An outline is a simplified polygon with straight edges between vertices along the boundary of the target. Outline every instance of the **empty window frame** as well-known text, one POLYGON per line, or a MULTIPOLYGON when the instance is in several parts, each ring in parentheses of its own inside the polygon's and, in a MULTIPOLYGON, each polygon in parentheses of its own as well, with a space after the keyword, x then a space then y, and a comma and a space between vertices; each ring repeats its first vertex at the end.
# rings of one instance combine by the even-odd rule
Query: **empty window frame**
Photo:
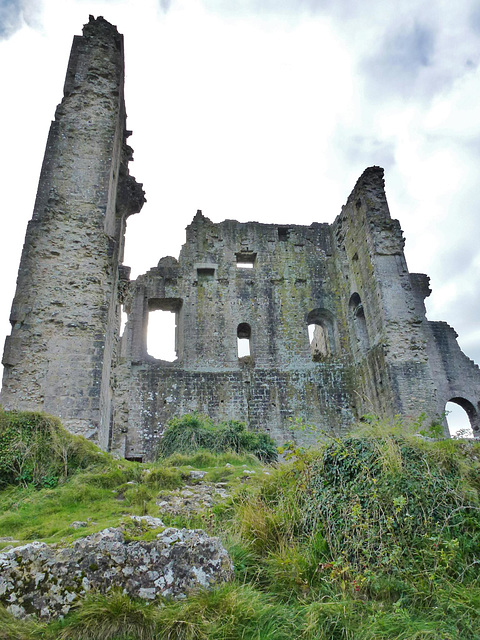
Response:
POLYGON ((320 361, 332 355, 335 350, 334 323, 333 315, 327 309, 314 309, 307 315, 308 334, 313 361, 320 361))
POLYGON ((181 300, 177 299, 151 299, 148 303, 149 313, 148 313, 147 340, 147 353, 151 356, 157 359, 169 362, 175 361, 178 356, 178 318, 181 305, 181 300))
POLYGON ((242 269, 253 269, 256 261, 256 253, 248 252, 236 253, 236 262, 237 268, 242 269))
POLYGON ((251 356, 251 326, 247 323, 240 323, 237 328, 237 351, 239 359, 251 356))
POLYGON ((197 280, 199 284, 202 284, 213 281, 215 277, 215 268, 207 267, 197 267, 197 280))
POLYGON ((313 360, 318 360, 327 357, 331 355, 328 333, 328 328, 320 324, 310 324, 308 327, 310 346, 313 360))

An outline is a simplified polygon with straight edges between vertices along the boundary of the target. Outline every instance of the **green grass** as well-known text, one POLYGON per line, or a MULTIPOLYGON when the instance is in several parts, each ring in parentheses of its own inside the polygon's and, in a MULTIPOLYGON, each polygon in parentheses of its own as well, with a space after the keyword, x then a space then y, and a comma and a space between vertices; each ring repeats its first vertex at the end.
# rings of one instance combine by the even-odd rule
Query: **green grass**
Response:
POLYGON ((266 433, 247 431, 243 423, 233 420, 215 425, 209 418, 195 413, 191 415, 185 415, 179 418, 174 418, 169 422, 158 447, 158 457, 165 458, 177 453, 193 453, 199 450, 209 450, 215 453, 233 452, 239 454, 250 453, 267 463, 277 461, 277 451, 274 441, 266 433))
POLYGON ((130 514, 161 516, 166 525, 198 527, 221 537, 235 564, 235 581, 208 591, 199 591, 180 601, 164 601, 147 604, 115 591, 105 595, 92 593, 62 620, 54 622, 18 621, 0 608, 0 640, 155 640, 295 640, 480 640, 480 443, 445 441, 431 442, 402 434, 398 424, 377 426, 372 422, 354 437, 328 438, 314 450, 290 449, 291 461, 277 467, 264 465, 251 454, 219 453, 204 450, 176 453, 154 464, 140 464, 95 454, 90 465, 68 470, 51 489, 34 482, 4 485, 0 493, 0 536, 12 536, 20 542, 36 539, 64 543, 97 530, 124 522, 128 539, 148 539, 149 534, 137 529, 129 518, 130 514), (203 481, 225 482, 232 499, 206 512, 176 517, 161 515, 155 503, 158 495, 194 483, 189 474, 192 469, 207 471, 203 481), (88 521, 88 526, 74 531, 70 526, 74 520, 88 521), (256 471, 246 480, 245 469, 256 471))

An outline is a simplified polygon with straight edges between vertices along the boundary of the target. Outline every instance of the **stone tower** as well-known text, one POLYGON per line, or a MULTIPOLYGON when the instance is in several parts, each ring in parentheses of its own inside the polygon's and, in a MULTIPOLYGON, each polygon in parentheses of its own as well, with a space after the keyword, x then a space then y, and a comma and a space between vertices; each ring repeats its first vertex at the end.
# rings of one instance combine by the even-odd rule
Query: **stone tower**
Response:
MULTIPOLYGON (((432 420, 441 420, 447 401, 456 402, 466 410, 476 435, 480 428, 480 369, 460 351, 454 330, 445 323, 426 320, 424 300, 430 293, 427 275, 409 273, 403 251, 404 239, 399 223, 391 218, 385 194, 382 168, 370 167, 362 174, 333 225, 314 222, 311 226, 244 223, 228 220, 215 224, 198 211, 189 227, 179 258, 165 257, 145 274, 130 282, 128 268, 122 265, 126 216, 139 211, 145 201, 141 187, 127 172, 132 150, 127 146, 123 94, 123 41, 116 29, 102 18, 89 20, 82 37, 75 37, 67 73, 64 97, 50 131, 33 217, 28 227, 11 315, 12 333, 6 343, 3 361, 5 369, 1 401, 6 408, 39 409, 59 416, 69 429, 95 439, 101 446, 133 459, 150 459, 169 419, 195 410, 217 421, 233 419, 245 421, 250 429, 268 430, 278 442, 290 439, 296 417, 325 431, 344 432, 365 413, 416 418, 422 411, 432 420), (148 354, 146 339, 150 314, 160 310, 176 315, 176 361, 166 362, 148 354), (128 323, 120 340, 120 305, 128 313, 128 323)), ((292 432, 300 442, 305 434, 292 432)))
POLYGON ((5 408, 45 411, 59 416, 70 430, 92 437, 104 448, 108 447, 112 410, 111 367, 119 330, 119 264, 122 260, 126 217, 141 210, 144 200, 142 189, 128 173, 128 163, 133 153, 126 143, 129 133, 125 127, 123 37, 104 19, 91 17, 81 36, 74 37, 64 88, 64 96, 50 128, 33 215, 27 230, 10 319, 13 331, 6 341, 3 362, 5 368, 1 400, 5 408))

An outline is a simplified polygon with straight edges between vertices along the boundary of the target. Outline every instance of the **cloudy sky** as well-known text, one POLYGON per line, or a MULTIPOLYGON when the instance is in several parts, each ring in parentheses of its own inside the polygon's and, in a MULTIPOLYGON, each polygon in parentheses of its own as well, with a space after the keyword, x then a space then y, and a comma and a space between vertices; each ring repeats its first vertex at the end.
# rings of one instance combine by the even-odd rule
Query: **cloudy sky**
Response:
POLYGON ((427 301, 429 319, 448 321, 459 332, 459 341, 468 356, 480 364, 480 247, 478 234, 480 179, 480 2, 470 0, 179 0, 0 0, 0 73, 3 152, 0 161, 2 189, 0 335, 9 333, 8 317, 24 235, 32 210, 49 125, 61 96, 71 42, 91 14, 104 16, 125 35, 127 113, 135 159, 130 170, 144 186, 148 201, 141 213, 129 219, 125 257, 135 276, 154 266, 163 255, 178 256, 186 228, 198 208, 215 223, 227 218, 248 221, 307 224, 333 221, 364 168, 376 164, 386 169, 386 188, 392 216, 399 219, 406 236, 406 255, 410 271, 430 274, 433 293, 427 301))

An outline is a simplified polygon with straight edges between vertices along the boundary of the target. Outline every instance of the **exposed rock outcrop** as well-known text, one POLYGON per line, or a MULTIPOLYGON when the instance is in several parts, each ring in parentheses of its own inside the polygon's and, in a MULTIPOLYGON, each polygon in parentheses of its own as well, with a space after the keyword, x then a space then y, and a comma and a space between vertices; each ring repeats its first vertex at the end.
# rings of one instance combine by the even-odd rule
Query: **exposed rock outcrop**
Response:
POLYGON ((233 565, 219 538, 211 537, 201 530, 166 528, 151 541, 128 540, 120 528, 109 528, 76 541, 68 547, 58 548, 39 542, 33 542, 0 554, 0 601, 15 617, 23 617, 33 613, 44 619, 65 615, 77 600, 93 589, 105 592, 117 586, 133 597, 153 600, 159 596, 182 598, 191 590, 197 587, 209 587, 216 583, 227 581, 233 576, 233 565))

